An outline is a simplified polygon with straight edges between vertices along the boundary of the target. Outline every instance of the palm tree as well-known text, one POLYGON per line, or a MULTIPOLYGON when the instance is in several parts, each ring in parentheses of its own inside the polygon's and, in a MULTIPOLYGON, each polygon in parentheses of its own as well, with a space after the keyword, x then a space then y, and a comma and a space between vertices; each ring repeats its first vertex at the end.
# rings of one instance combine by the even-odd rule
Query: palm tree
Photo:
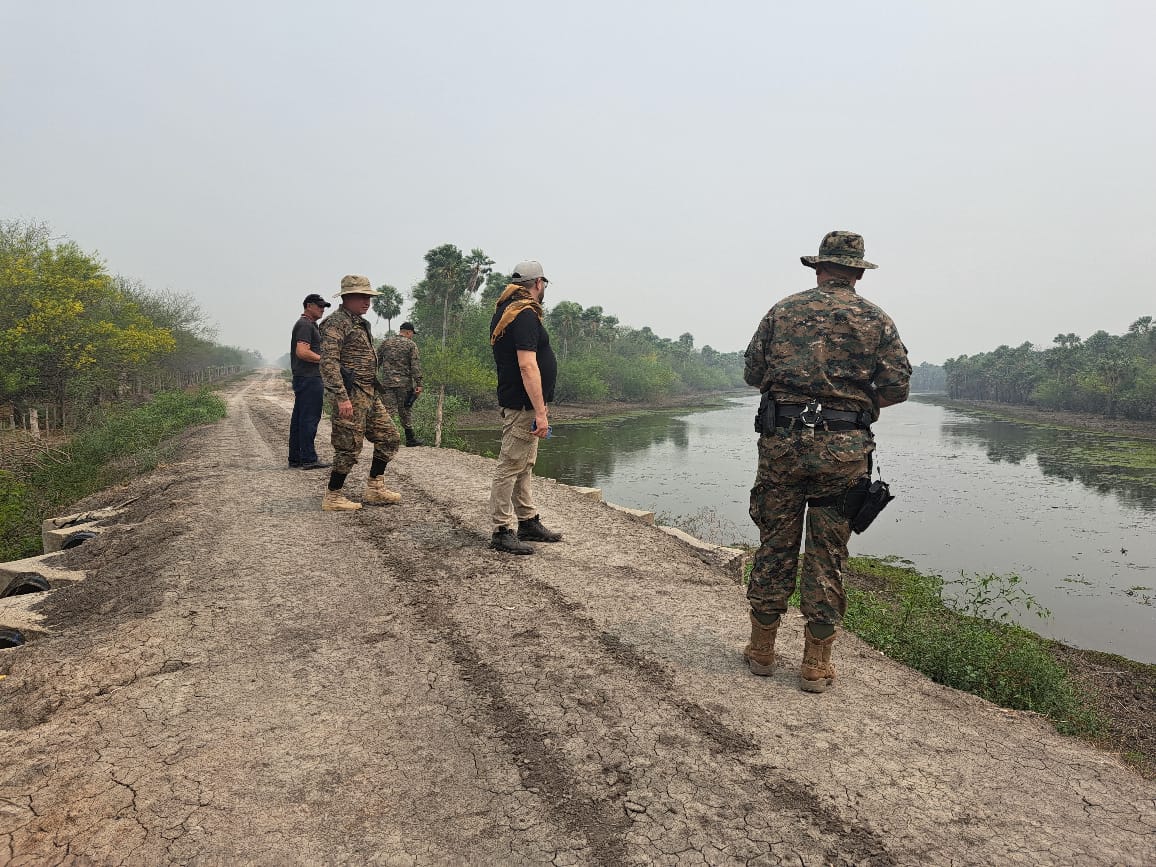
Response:
POLYGON ((371 305, 376 316, 387 321, 387 332, 391 330, 392 319, 400 315, 402 307, 403 297, 396 288, 387 284, 377 287, 379 294, 372 299, 371 305))

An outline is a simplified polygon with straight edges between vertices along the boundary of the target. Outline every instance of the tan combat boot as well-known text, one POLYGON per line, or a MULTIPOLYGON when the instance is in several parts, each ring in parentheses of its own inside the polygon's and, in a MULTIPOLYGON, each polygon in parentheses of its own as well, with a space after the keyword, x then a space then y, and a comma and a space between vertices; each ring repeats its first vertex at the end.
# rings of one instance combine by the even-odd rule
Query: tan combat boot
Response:
POLYGON ((747 661, 751 673, 760 676, 768 676, 773 674, 775 658, 774 648, 779 622, 769 626, 763 624, 758 621, 753 612, 750 613, 751 633, 750 641, 744 649, 743 656, 747 661))
POLYGON ((372 478, 368 479, 362 501, 367 504, 382 505, 399 503, 402 495, 386 488, 382 477, 372 478))
POLYGON ((836 638, 834 633, 826 639, 820 640, 813 637, 808 624, 804 630, 805 644, 804 656, 799 676, 799 684, 801 689, 809 692, 820 693, 832 686, 836 676, 834 667, 830 660, 832 648, 836 638))
POLYGON ((362 508, 362 504, 347 499, 340 490, 334 491, 326 489, 322 503, 322 511, 354 511, 362 508))

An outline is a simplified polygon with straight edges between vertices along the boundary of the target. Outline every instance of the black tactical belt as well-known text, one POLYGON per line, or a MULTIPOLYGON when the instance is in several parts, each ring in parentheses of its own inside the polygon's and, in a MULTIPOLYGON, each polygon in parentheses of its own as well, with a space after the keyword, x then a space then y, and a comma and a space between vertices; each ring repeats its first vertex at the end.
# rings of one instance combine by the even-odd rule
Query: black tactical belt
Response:
POLYGON ((810 405, 784 404, 775 404, 775 426, 780 428, 807 427, 834 432, 840 432, 869 428, 870 422, 865 413, 821 408, 815 413, 810 405))

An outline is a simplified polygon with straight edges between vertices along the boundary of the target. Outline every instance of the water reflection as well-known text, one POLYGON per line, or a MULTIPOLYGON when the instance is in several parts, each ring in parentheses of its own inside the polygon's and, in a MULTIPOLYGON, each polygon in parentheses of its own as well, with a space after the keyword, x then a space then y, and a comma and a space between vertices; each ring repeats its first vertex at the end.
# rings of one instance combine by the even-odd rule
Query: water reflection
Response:
MULTIPOLYGON (((668 447, 676 453, 685 453, 689 446, 688 423, 682 410, 679 418, 669 412, 659 412, 587 423, 554 424, 555 435, 540 447, 536 470, 537 475, 554 478, 565 483, 584 486, 596 486, 600 480, 612 477, 621 463, 657 447, 668 447)), ((462 435, 476 453, 496 453, 500 447, 500 431, 465 431, 462 435)))
POLYGON ((946 441, 954 444, 977 443, 983 448, 990 462, 1020 464, 1034 454, 1040 470, 1046 476, 1078 482, 1099 493, 1116 495, 1123 504, 1148 511, 1156 511, 1156 442, 1115 437, 1086 431, 1060 430, 951 411, 941 426, 946 441))

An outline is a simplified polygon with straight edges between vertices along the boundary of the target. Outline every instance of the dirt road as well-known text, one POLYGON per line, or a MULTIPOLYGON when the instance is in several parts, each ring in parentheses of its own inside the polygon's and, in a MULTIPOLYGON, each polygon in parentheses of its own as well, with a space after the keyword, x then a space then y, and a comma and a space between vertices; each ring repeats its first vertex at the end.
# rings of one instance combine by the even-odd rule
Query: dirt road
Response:
MULTIPOLYGON (((1156 864, 1156 788, 1101 752, 1055 734, 1046 724, 938 686, 845 636, 836 647, 840 682, 824 696, 802 693, 796 686, 802 623, 794 614, 779 635, 786 664, 773 679, 752 678, 741 662, 746 607, 739 587, 677 540, 547 480, 536 487, 545 518, 567 541, 518 559, 486 549, 489 460, 430 448, 403 449, 387 471, 387 484, 404 492, 402 505, 343 515, 319 512, 324 474, 284 468, 290 392, 272 374, 248 380, 229 395, 229 418, 190 435, 181 461, 85 505, 101 505, 139 495, 126 518, 135 528, 110 532, 61 557, 90 575, 39 603, 50 633, 0 659, 0 862, 15 864, 94 863, 879 864, 1156 864)), ((361 462, 349 482, 359 492, 368 461, 361 462)))

